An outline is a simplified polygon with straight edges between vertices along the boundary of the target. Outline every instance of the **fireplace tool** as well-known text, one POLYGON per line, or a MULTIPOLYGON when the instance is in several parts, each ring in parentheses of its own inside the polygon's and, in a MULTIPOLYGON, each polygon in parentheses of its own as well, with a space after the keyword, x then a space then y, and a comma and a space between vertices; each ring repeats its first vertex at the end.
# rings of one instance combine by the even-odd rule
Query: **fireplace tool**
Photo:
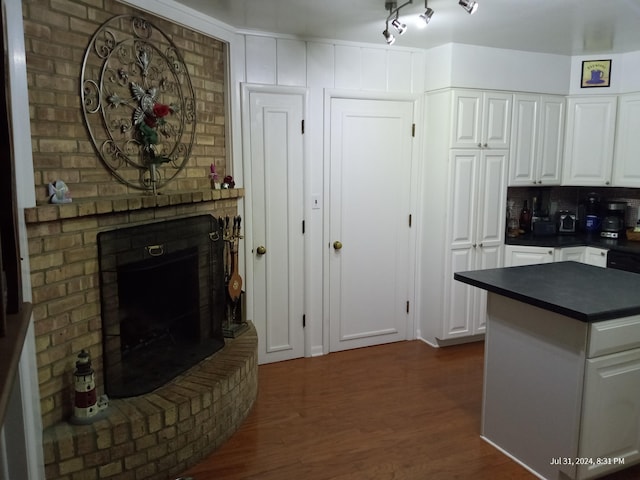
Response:
POLYGON ((229 273, 225 267, 225 277, 227 285, 228 295, 228 304, 226 328, 223 329, 225 336, 233 338, 237 336, 247 328, 246 322, 242 321, 242 306, 240 305, 242 297, 242 278, 239 273, 238 268, 238 260, 239 240, 243 238, 241 234, 241 216, 234 216, 232 229, 229 231, 229 216, 225 220, 225 239, 229 254, 227 264, 231 269, 229 273))

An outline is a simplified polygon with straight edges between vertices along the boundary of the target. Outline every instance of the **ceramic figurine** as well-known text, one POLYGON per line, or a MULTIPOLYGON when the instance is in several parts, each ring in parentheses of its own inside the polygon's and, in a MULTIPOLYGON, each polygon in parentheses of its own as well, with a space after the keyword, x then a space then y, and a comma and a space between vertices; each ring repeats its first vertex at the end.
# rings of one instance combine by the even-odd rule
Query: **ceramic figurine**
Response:
POLYGON ((61 180, 56 180, 55 183, 49 183, 48 187, 48 191, 50 198, 50 202, 56 204, 68 203, 72 202, 71 194, 66 184, 61 180))

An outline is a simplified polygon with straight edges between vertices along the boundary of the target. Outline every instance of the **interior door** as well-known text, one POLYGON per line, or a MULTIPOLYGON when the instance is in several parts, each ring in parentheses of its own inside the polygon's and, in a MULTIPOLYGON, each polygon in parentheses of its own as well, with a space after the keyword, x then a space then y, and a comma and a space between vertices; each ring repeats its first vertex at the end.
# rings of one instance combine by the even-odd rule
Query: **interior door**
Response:
POLYGON ((328 299, 330 350, 335 351, 403 340, 407 338, 409 287, 409 227, 412 143, 413 102, 352 99, 331 99, 329 199, 329 241, 327 246, 329 271, 328 299))
POLYGON ((303 315, 304 311, 304 251, 302 225, 303 217, 303 138, 301 124, 303 118, 304 96, 300 94, 263 92, 259 90, 249 92, 251 185, 252 232, 251 236, 253 283, 253 319, 259 338, 259 364, 296 358, 304 355, 303 315))

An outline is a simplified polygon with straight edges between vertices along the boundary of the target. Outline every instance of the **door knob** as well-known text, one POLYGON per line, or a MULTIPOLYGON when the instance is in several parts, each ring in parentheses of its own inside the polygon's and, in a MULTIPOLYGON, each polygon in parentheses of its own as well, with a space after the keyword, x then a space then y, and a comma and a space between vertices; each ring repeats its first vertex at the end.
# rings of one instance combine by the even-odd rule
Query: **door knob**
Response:
POLYGON ((258 255, 264 255, 266 252, 266 248, 264 246, 261 246, 257 247, 256 251, 258 255))
POLYGON ((342 243, 339 241, 334 241, 333 246, 334 249, 336 250, 340 250, 342 247, 342 243))

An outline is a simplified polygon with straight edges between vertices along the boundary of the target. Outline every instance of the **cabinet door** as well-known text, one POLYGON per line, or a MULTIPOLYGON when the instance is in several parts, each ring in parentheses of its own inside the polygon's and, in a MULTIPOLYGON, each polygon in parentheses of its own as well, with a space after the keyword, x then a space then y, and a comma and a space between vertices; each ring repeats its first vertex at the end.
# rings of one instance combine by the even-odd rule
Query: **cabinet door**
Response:
POLYGON ((585 263, 592 265, 601 267, 606 268, 607 262, 607 250, 593 247, 586 247, 585 254, 585 263))
POLYGON ((481 140, 483 148, 498 149, 508 149, 510 142, 511 120, 511 114, 513 95, 504 93, 492 92, 483 94, 482 123, 482 127, 481 140))
POLYGON ((593 478, 624 467, 640 460, 640 348, 587 360, 586 367, 583 400, 582 425, 579 444, 578 457, 594 459, 593 465, 578 465, 578 479, 593 478))
POLYGON ((563 172, 563 185, 596 186, 603 186, 611 184, 617 98, 613 96, 595 96, 587 98, 581 97, 568 99, 567 116, 567 128, 563 172))
POLYGON ((509 165, 509 186, 531 186, 537 183, 536 171, 537 167, 536 157, 537 153, 537 141, 539 96, 529 95, 515 95, 513 103, 513 119, 511 133, 510 160, 509 165))
POLYGON ((451 148, 479 148, 481 144, 482 100, 482 93, 474 91, 456 90, 453 94, 452 103, 453 117, 451 148))
POLYGON ((489 151, 482 151, 480 158, 480 165, 478 179, 478 205, 476 234, 474 242, 480 247, 487 246, 498 246, 504 243, 506 208, 506 179, 508 159, 508 153, 504 150, 489 151))
POLYGON ((540 119, 539 133, 537 141, 537 166, 536 175, 538 184, 547 185, 560 185, 561 179, 564 139, 565 105, 564 97, 546 96, 540 97, 540 107, 539 111, 540 119))
MULTIPOLYGON (((475 269, 489 269, 502 267, 503 263, 503 253, 504 247, 501 245, 484 245, 476 249, 475 269)), ((474 291, 473 303, 474 309, 472 319, 472 327, 474 335, 486 332, 487 305, 487 291, 476 287, 471 287, 474 291)))
POLYGON ((508 245, 505 248, 505 267, 530 265, 544 263, 550 263, 554 261, 554 249, 549 247, 520 246, 508 245))
POLYGON ((616 186, 638 188, 640 187, 640 161, 638 161, 640 154, 640 94, 633 94, 631 95, 621 95, 619 101, 619 114, 616 133, 616 150, 613 167, 613 184, 616 186))
POLYGON ((582 246, 577 247, 570 247, 560 248, 556 249, 554 257, 554 261, 574 261, 584 263, 585 261, 585 253, 586 247, 582 246))
POLYGON ((445 306, 444 313, 445 317, 443 329, 443 339, 468 336, 473 335, 473 324, 475 287, 462 283, 453 279, 453 275, 455 272, 472 270, 474 265, 473 260, 475 254, 473 247, 451 250, 448 254, 448 263, 446 277, 447 287, 445 290, 445 306))

